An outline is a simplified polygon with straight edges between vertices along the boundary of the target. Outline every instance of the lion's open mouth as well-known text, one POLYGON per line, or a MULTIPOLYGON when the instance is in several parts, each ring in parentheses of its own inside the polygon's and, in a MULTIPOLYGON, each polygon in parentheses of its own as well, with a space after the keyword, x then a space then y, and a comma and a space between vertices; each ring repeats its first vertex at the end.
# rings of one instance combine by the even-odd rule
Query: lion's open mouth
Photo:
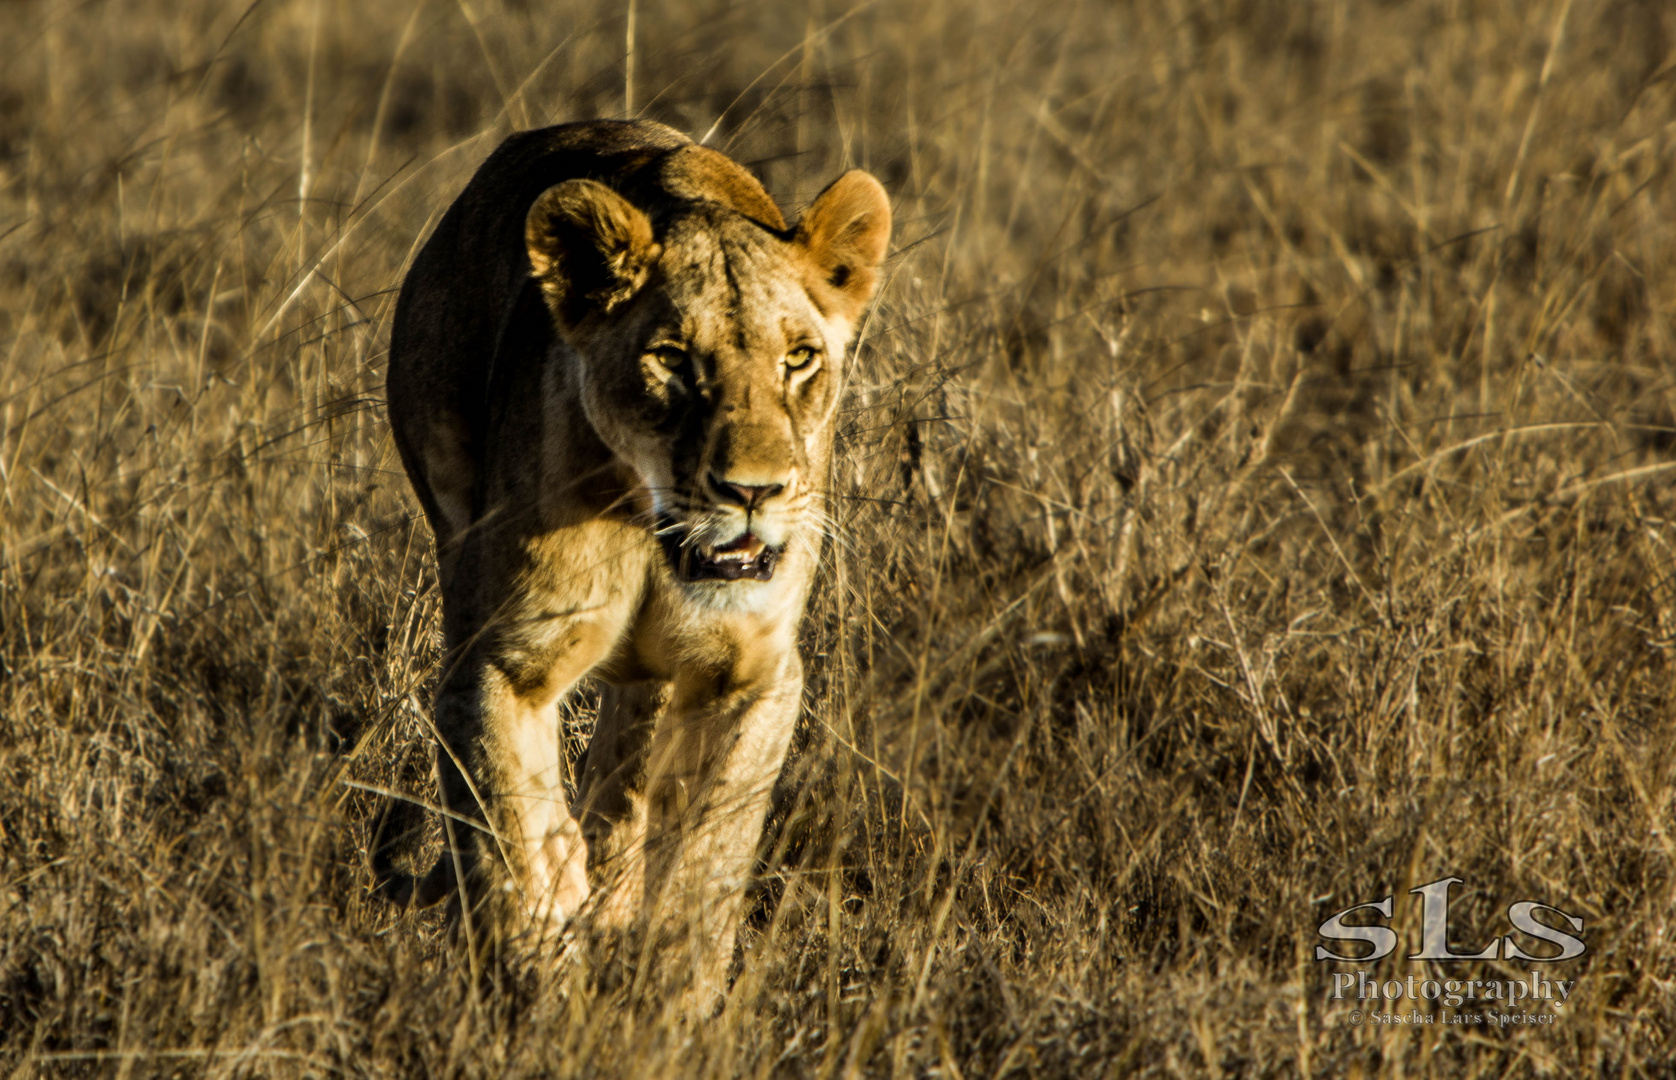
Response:
POLYGON ((763 581, 771 580, 781 553, 780 549, 767 544, 749 532, 727 543, 711 547, 687 543, 686 530, 673 522, 661 522, 657 535, 672 568, 679 579, 692 582, 709 580, 730 581, 748 580, 763 581))

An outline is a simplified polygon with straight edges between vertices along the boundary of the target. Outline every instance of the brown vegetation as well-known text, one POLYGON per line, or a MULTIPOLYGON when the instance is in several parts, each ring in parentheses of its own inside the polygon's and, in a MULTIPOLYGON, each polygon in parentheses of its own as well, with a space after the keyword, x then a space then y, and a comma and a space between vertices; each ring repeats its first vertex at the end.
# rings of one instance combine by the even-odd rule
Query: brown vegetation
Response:
POLYGON ((839 448, 837 535, 806 626, 807 701, 729 1003, 713 1022, 684 1026, 641 989, 581 964, 470 977, 435 916, 404 917, 369 896, 363 853, 378 788, 431 798, 425 712, 436 663, 432 553, 381 417, 384 340, 402 265, 473 167, 509 129, 624 112, 626 11, 611 3, 14 2, 0 9, 0 1063, 9 1075, 780 1076, 1668 1074, 1676 1057, 1676 669, 1676 11, 1656 0, 1296 3, 755 5, 643 0, 633 7, 632 106, 750 161, 788 210, 847 164, 872 169, 895 199, 898 249, 858 354, 839 448), (1419 932, 1408 888, 1457 875, 1456 943, 1478 946, 1516 899, 1543 899, 1587 920, 1578 994, 1553 1026, 1465 1031, 1351 1026, 1313 954, 1316 923, 1347 905, 1396 893, 1398 930, 1419 932))

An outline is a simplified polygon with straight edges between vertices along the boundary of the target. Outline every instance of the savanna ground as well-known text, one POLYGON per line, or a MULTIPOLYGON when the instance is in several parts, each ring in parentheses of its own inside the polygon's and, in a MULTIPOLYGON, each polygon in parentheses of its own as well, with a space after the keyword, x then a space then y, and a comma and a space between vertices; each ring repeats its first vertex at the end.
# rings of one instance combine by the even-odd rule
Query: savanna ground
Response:
MULTIPOLYGON (((0 1063, 9 1076, 564 1076, 1669 1075, 1676 1066, 1676 340, 1676 10, 1655 0, 1295 2, 736 4, 642 0, 633 11, 607 3, 15 0, 0 6, 0 1063), (669 122, 749 162, 788 208, 852 163, 886 182, 899 220, 889 277, 855 358, 835 477, 837 533, 802 639, 811 683, 726 1010, 695 1025, 580 965, 472 979, 436 915, 402 916, 369 897, 364 851, 381 787, 430 800, 426 706, 439 655, 432 553, 381 415, 385 339, 403 263, 473 167, 508 130, 628 111, 669 122), (1456 944, 1479 948, 1517 900, 1544 900, 1586 921, 1587 955, 1549 970, 1580 985, 1552 1027, 1353 1027, 1313 954, 1316 924, 1340 908, 1394 894, 1403 947, 1380 975, 1439 974, 1402 958, 1419 939, 1417 885, 1454 875, 1456 944)), ((1481 962, 1474 978, 1530 967, 1481 962)))

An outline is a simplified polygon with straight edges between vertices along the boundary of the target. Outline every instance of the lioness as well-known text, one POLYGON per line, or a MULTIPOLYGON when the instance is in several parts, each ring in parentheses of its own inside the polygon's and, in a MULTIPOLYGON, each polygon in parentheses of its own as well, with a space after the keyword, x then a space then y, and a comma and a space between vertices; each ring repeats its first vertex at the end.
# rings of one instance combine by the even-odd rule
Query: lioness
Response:
POLYGON ((434 714, 447 849, 419 879, 391 868, 396 842, 375 838, 374 861, 385 897, 416 906, 459 895, 467 932, 554 931, 595 897, 593 922, 623 929, 678 918, 709 942, 697 981, 718 990, 770 795, 792 734, 803 681, 794 639, 821 547, 824 491, 845 354, 886 252, 891 212, 881 184, 861 170, 840 175, 792 228, 758 182, 734 161, 656 123, 596 121, 511 136, 483 164, 415 259, 397 300, 387 379, 389 418, 407 472, 436 537, 447 654, 434 714), (586 675, 605 686, 596 728, 580 769, 575 806, 566 804, 557 704, 586 675))

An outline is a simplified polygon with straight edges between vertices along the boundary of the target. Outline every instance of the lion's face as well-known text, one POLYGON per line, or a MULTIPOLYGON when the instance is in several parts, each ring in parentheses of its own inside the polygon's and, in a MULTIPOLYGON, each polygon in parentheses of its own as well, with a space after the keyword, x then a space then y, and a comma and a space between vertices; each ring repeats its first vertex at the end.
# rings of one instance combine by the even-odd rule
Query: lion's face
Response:
POLYGON ((730 211, 707 206, 673 223, 663 239, 661 256, 645 287, 622 311, 585 362, 583 402, 591 421, 615 452, 634 468, 651 497, 655 527, 678 575, 687 580, 769 580, 787 543, 817 514, 817 476, 824 469, 829 428, 850 331, 848 320, 815 306, 807 284, 813 270, 795 246, 730 211))
POLYGON ((655 240, 644 217, 621 197, 594 183, 573 181, 547 192, 530 213, 531 256, 562 333, 580 358, 582 405, 592 426, 618 457, 633 468, 649 497, 651 526, 679 579, 689 582, 769 582, 783 553, 819 532, 822 490, 845 353, 856 321, 871 292, 888 233, 888 207, 875 180, 854 172, 827 190, 789 239, 721 205, 699 203, 669 221, 655 240), (580 253, 597 254, 607 273, 581 265, 580 253), (564 234, 579 221, 587 246, 564 234))

